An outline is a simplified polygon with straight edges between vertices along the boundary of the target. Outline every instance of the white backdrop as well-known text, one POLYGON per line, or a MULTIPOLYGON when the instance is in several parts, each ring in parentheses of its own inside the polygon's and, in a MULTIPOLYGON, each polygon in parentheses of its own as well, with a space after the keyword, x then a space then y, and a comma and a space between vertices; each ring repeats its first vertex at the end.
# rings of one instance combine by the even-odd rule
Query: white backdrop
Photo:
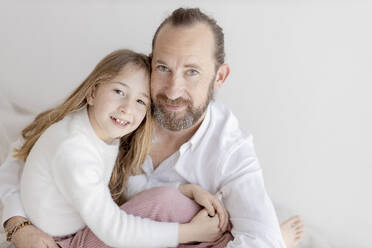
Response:
POLYGON ((99 59, 114 49, 126 47, 146 53, 150 53, 152 36, 157 26, 173 9, 182 6, 197 6, 216 18, 225 31, 226 39, 227 62, 231 65, 231 74, 225 86, 220 90, 218 97, 228 104, 241 121, 241 125, 254 134, 257 152, 263 168, 267 189, 276 205, 291 209, 302 216, 308 226, 314 227, 330 240, 334 248, 372 248, 372 180, 371 144, 372 136, 372 47, 372 4, 368 1, 283 1, 198 1, 139 1, 132 3, 121 1, 82 1, 76 2, 38 1, 20 3, 0 0, 0 91, 10 100, 30 110, 38 112, 60 101, 87 76, 99 59))

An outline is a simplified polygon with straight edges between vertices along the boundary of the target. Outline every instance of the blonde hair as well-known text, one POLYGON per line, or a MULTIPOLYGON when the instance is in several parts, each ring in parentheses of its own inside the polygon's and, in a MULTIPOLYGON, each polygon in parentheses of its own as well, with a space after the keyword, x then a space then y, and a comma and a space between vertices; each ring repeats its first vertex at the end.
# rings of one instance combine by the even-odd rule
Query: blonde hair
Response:
MULTIPOLYGON (((43 112, 38 115, 31 124, 22 130, 22 135, 25 141, 20 149, 15 149, 14 157, 21 159, 25 161, 34 145, 45 130, 53 124, 61 120, 68 114, 72 112, 77 111, 87 106, 87 98, 98 84, 107 82, 116 76, 121 70, 125 66, 129 64, 143 70, 149 74, 151 70, 149 57, 126 49, 122 49, 113 52, 103 58, 89 75, 82 83, 63 103, 56 107, 43 112)), ((125 200, 122 196, 126 186, 129 176, 138 174, 142 172, 141 168, 150 150, 153 133, 153 121, 151 104, 149 104, 145 118, 136 130, 126 135, 120 139, 119 151, 112 174, 109 185, 112 198, 120 206, 125 200)))

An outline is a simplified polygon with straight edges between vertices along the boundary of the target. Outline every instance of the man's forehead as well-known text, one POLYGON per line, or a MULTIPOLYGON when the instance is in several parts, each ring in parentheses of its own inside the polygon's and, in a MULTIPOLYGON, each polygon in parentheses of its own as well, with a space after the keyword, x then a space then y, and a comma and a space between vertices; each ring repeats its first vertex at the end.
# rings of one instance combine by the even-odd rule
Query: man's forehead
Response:
POLYGON ((205 58, 206 56, 212 58, 213 58, 214 44, 213 34, 210 29, 210 27, 203 23, 196 24, 185 26, 178 26, 176 27, 170 24, 166 24, 159 32, 157 36, 153 53, 154 58, 163 59, 166 57, 180 57, 188 63, 195 63, 200 60, 201 57, 205 58))
POLYGON ((156 38, 155 45, 160 41, 164 43, 164 42, 169 41, 169 38, 177 38, 186 42, 199 41, 209 41, 213 42, 213 33, 211 29, 207 24, 200 22, 194 24, 186 25, 175 26, 171 24, 166 24, 160 29, 158 34, 156 38), (194 35, 199 34, 198 37, 194 35))

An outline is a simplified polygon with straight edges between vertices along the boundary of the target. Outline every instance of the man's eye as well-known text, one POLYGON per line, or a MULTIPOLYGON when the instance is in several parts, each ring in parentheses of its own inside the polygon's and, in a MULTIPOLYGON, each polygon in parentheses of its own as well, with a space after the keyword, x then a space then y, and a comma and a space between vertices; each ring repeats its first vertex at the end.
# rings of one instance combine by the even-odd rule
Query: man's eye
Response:
POLYGON ((114 92, 120 95, 123 96, 125 95, 123 91, 117 89, 113 90, 116 91, 114 92))
POLYGON ((159 71, 164 72, 168 72, 169 70, 166 66, 162 65, 158 65, 157 68, 159 71))
POLYGON ((193 76, 198 74, 199 72, 198 71, 194 69, 191 69, 186 72, 188 76, 193 76))

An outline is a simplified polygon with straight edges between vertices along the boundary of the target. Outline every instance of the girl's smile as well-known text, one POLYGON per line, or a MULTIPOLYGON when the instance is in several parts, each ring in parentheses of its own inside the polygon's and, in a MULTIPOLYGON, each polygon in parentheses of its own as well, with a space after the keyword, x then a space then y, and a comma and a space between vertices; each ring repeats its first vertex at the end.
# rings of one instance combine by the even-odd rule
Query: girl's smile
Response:
POLYGON ((135 130, 141 123, 150 107, 149 76, 147 71, 139 68, 133 64, 128 64, 121 69, 116 77, 95 87, 92 93, 88 98, 88 112, 90 121, 93 128, 98 137, 105 142, 110 143, 115 139, 119 138, 135 130))

